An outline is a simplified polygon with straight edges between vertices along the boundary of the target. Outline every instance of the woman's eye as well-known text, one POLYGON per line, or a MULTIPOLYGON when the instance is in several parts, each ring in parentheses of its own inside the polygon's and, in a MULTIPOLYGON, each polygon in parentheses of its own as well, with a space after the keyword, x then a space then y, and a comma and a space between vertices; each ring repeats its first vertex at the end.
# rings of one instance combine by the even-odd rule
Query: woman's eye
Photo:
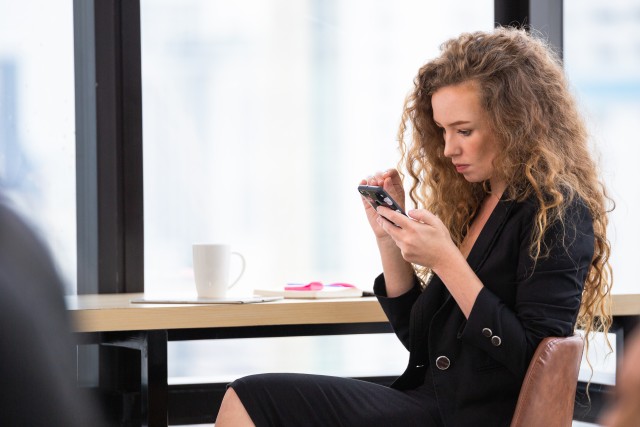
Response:
POLYGON ((457 132, 463 136, 470 136, 471 134, 471 130, 460 130, 457 132))

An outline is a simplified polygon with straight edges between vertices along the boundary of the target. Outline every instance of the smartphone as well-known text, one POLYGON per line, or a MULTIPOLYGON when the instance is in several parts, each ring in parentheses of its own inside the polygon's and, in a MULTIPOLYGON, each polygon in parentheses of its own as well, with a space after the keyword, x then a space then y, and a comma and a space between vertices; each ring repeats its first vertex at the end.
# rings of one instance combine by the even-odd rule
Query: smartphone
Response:
POLYGON ((406 216, 407 215, 397 202, 380 186, 359 185, 358 190, 363 197, 365 197, 372 207, 376 210, 378 206, 384 206, 392 209, 406 216))

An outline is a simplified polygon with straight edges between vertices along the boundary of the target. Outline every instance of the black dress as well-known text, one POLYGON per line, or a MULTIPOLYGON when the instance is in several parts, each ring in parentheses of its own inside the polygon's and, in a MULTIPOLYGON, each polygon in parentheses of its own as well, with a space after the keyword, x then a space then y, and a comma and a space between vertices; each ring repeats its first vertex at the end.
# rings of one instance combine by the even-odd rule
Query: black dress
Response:
POLYGON ((308 426, 327 427, 331 426, 358 427, 385 427, 442 426, 431 381, 427 381, 421 386, 415 389, 402 391, 382 385, 359 380, 329 376, 328 375, 286 374, 262 374, 249 376, 236 380, 230 385, 236 392, 257 427, 278 426, 304 427, 308 426))

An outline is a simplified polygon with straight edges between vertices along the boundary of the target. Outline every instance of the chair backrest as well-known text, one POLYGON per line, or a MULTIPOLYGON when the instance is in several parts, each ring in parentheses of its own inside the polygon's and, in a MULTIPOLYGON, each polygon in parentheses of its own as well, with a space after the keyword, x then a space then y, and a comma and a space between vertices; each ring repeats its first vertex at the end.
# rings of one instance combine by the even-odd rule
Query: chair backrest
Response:
POLYGON ((511 427, 560 427, 571 426, 572 422, 578 376, 584 344, 582 337, 578 334, 568 337, 549 337, 542 340, 533 356, 529 366, 520 392, 511 427))

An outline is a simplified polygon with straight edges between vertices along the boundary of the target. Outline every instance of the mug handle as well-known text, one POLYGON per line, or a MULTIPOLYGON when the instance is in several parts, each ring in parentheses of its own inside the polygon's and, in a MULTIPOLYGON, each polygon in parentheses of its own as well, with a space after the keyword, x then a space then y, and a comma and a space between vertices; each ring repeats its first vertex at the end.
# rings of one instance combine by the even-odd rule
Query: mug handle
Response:
POLYGON ((246 264, 245 259, 242 254, 241 254, 237 252, 231 252, 232 255, 236 255, 240 258, 241 264, 241 268, 240 272, 235 280, 231 282, 227 288, 227 289, 231 289, 238 282, 242 276, 245 270, 246 264))

